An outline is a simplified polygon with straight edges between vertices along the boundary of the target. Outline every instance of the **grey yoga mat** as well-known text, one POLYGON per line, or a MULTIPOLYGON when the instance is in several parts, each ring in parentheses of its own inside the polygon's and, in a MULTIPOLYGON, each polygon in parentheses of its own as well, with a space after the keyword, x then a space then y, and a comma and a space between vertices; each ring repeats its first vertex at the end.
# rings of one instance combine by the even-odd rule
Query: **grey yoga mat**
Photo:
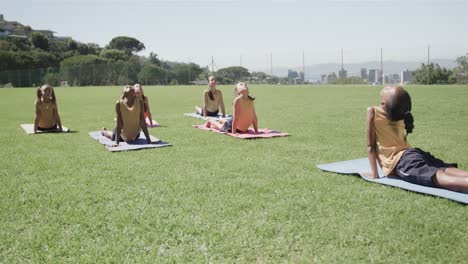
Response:
POLYGON ((394 177, 386 177, 378 166, 380 178, 378 179, 371 179, 363 176, 363 173, 371 171, 369 162, 367 158, 362 158, 360 159, 350 160, 318 165, 316 166, 321 170, 343 174, 357 174, 367 181, 396 187, 411 191, 445 198, 453 200, 464 204, 468 204, 468 193, 463 193, 451 191, 443 189, 423 186, 407 182, 396 176, 394 177))
POLYGON ((147 143, 146 138, 143 132, 140 132, 140 136, 137 140, 130 142, 119 142, 119 146, 113 147, 112 146, 115 142, 106 137, 102 136, 101 131, 88 132, 90 136, 95 139, 101 144, 105 146, 109 151, 113 152, 133 150, 148 148, 156 148, 170 146, 171 144, 160 140, 155 137, 150 135, 152 143, 150 144, 147 143))
MULTIPOLYGON (((20 125, 27 134, 34 134, 34 124, 22 124, 20 125)), ((39 131, 36 133, 59 133, 61 132, 55 131, 39 131)), ((68 132, 71 131, 67 128, 63 126, 62 127, 63 132, 68 132)))
MULTIPOLYGON (((184 116, 188 116, 204 120, 206 121, 209 118, 211 118, 217 120, 221 118, 221 115, 217 116, 219 117, 205 117, 200 115, 196 113, 184 113, 184 116)), ((230 115, 226 115, 226 118, 231 117, 233 116, 230 115)))

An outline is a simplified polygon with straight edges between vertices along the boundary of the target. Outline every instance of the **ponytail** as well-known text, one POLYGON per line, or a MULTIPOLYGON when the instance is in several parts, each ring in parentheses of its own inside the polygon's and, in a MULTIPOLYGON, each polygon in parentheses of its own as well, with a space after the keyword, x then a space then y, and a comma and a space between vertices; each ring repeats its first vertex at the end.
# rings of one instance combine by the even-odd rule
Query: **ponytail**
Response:
POLYGON ((414 126, 414 119, 411 112, 412 108, 411 98, 408 92, 401 87, 397 86, 394 94, 387 106, 388 107, 387 112, 388 117, 391 121, 395 121, 404 120, 405 128, 407 135, 413 132, 414 126))
POLYGON ((49 86, 51 90, 51 100, 54 105, 55 105, 57 104, 56 99, 55 93, 53 87, 49 86))
POLYGON ((210 90, 208 91, 208 95, 211 101, 212 100, 213 102, 214 98, 215 100, 213 92, 210 90))
POLYGON ((404 119, 405 129, 407 133, 408 134, 412 133, 412 132, 414 128, 414 119, 411 113, 409 111, 405 113, 403 119, 404 119))
POLYGON ((35 102, 36 104, 42 101, 41 99, 42 95, 42 92, 41 87, 38 87, 36 91, 36 102, 35 102))

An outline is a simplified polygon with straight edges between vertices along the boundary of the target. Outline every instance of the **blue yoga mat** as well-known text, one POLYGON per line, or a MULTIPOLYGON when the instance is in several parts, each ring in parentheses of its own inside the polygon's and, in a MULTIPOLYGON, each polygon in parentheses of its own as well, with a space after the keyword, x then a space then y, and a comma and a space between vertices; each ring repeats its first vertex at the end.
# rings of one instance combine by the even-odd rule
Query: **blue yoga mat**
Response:
POLYGON ((89 133, 89 135, 103 145, 110 151, 113 152, 133 150, 148 148, 157 148, 161 147, 170 146, 171 144, 160 140, 150 135, 152 143, 148 144, 145 136, 143 132, 140 132, 140 136, 137 140, 130 142, 119 142, 119 146, 113 147, 112 146, 115 142, 106 137, 102 136, 101 131, 94 131, 89 133))
POLYGON ((372 171, 371 170, 369 162, 367 158, 358 159, 317 165, 318 168, 325 171, 333 172, 343 174, 355 174, 360 175, 363 179, 367 181, 396 187, 411 191, 445 198, 453 200, 464 204, 468 204, 468 193, 463 193, 451 191, 443 189, 423 186, 407 182, 396 176, 394 177, 385 177, 383 172, 378 166, 380 178, 378 179, 373 179, 363 176, 363 173, 372 171))

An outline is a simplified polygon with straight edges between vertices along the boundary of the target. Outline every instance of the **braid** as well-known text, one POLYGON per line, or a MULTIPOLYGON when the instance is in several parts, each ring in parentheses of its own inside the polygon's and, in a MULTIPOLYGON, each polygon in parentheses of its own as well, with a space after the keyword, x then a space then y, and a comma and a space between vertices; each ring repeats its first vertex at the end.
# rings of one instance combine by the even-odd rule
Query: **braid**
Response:
POLYGON ((407 133, 407 134, 412 133, 412 132, 414 128, 414 119, 411 113, 412 112, 406 112, 404 115, 404 119, 405 129, 407 133))

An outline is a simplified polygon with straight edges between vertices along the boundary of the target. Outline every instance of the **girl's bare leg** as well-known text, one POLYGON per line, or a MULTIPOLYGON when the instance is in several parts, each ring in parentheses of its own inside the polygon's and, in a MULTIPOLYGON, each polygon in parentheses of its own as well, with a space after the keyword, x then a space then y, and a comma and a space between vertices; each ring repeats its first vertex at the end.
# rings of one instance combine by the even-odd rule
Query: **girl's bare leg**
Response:
POLYGON ((219 120, 221 121, 219 122, 211 118, 208 118, 206 125, 205 123, 206 127, 213 127, 219 130, 223 125, 223 124, 225 121, 223 123, 223 120, 219 120))
POLYGON ((437 171, 435 177, 434 175, 432 179, 435 186, 441 188, 456 191, 468 192, 468 177, 463 177, 451 175, 450 172, 454 169, 452 168, 447 168, 446 171, 440 170, 437 171))
POLYGON ((457 177, 468 177, 468 171, 465 171, 457 168, 451 167, 447 168, 446 168, 445 172, 450 175, 457 177))
POLYGON ((101 130, 101 134, 106 137, 110 139, 112 138, 112 132, 107 130, 106 128, 102 128, 101 130))

